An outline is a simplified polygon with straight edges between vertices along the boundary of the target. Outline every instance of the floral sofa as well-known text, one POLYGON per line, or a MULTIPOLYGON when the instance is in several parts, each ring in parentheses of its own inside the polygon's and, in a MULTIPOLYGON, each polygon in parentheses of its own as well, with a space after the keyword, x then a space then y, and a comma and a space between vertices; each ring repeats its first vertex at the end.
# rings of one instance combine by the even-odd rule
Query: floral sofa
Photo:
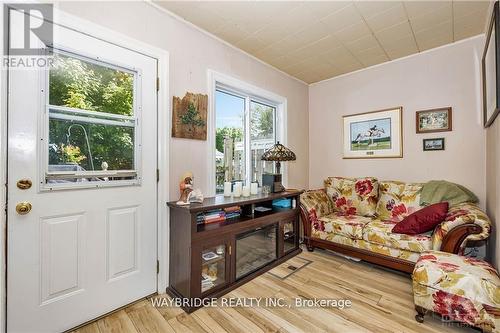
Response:
POLYGON ((418 235, 411 235, 392 233, 392 227, 410 214, 420 209, 420 195, 423 183, 407 183, 395 181, 379 181, 375 178, 352 178, 330 177, 325 180, 325 189, 305 191, 301 196, 301 216, 304 228, 304 237, 307 248, 312 252, 315 247, 328 249, 374 263, 411 273, 421 253, 428 250, 437 250, 453 253, 461 253, 468 242, 486 239, 490 235, 491 222, 475 203, 463 203, 450 207, 446 219, 431 232, 418 235))

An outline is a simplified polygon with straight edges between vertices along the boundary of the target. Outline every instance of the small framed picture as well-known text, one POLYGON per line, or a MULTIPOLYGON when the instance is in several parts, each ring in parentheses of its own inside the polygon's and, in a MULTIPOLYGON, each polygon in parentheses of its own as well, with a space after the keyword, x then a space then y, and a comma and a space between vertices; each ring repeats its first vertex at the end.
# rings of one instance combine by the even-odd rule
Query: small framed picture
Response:
POLYGON ((429 110, 417 111, 416 114, 416 133, 428 133, 448 131, 452 131, 452 107, 447 107, 445 108, 433 109, 429 110))
POLYGON ((423 139, 423 150, 426 151, 432 151, 445 150, 445 139, 443 138, 434 138, 430 139, 423 139))

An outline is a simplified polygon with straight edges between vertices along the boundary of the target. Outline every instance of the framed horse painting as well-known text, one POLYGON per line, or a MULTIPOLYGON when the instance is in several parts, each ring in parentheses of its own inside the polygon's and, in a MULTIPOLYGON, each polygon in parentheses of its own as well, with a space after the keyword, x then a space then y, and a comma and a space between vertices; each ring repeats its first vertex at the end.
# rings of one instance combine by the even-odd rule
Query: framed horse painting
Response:
POLYGON ((398 158, 403 157, 402 126, 402 106, 388 109, 357 114, 343 116, 343 159, 364 158, 398 158))

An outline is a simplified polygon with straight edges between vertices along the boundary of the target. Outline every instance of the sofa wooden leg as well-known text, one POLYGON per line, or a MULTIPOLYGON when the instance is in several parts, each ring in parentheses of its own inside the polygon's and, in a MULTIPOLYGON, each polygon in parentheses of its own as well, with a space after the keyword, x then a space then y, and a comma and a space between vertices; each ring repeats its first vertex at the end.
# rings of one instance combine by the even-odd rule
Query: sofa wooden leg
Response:
POLYGON ((417 306, 416 304, 415 309, 417 312, 417 314, 415 316, 415 320, 420 323, 423 323, 424 321, 424 317, 427 312, 427 310, 420 306, 417 306))
POLYGON ((304 241, 305 244, 307 249, 309 252, 313 252, 314 250, 314 246, 313 246, 308 238, 307 237, 304 241))

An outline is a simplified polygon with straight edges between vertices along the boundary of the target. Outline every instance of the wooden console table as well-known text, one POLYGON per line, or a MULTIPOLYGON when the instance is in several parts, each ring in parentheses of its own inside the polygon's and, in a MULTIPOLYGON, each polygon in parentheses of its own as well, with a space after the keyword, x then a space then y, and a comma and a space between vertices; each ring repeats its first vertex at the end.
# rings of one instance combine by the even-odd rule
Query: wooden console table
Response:
POLYGON ((227 198, 220 196, 205 199, 203 203, 180 206, 173 202, 169 202, 170 212, 170 244, 169 285, 167 292, 173 297, 188 301, 188 305, 182 308, 189 313, 199 308, 191 305, 196 298, 218 297, 243 284, 296 255, 301 252, 299 245, 299 197, 302 191, 288 191, 266 195, 259 194, 246 198, 227 198), (207 224, 197 224, 199 215, 236 206, 241 207, 241 215, 224 221, 207 224), (272 205, 273 200, 285 198, 295 202, 293 207, 281 208, 272 205))

